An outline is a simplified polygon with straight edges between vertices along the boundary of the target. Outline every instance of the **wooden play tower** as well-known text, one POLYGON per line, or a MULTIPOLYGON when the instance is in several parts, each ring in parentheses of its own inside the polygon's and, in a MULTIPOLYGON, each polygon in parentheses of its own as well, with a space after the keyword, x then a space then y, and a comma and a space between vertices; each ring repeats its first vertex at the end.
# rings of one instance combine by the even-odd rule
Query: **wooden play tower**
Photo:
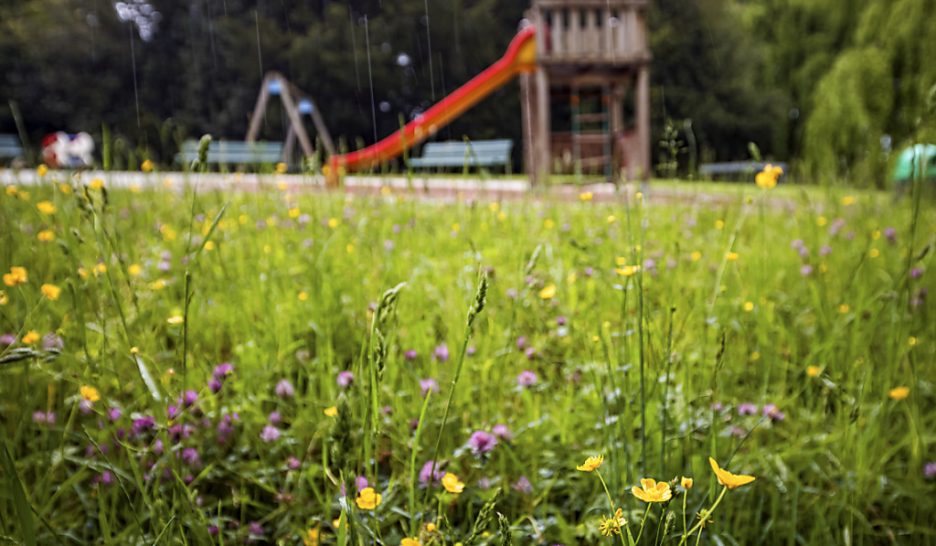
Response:
POLYGON ((651 59, 646 28, 646 11, 649 0, 534 0, 526 18, 536 27, 537 70, 533 73, 520 76, 525 163, 527 170, 536 182, 542 182, 552 174, 582 174, 603 175, 610 180, 617 180, 622 174, 629 179, 647 179, 650 173, 650 129, 649 64, 651 59))

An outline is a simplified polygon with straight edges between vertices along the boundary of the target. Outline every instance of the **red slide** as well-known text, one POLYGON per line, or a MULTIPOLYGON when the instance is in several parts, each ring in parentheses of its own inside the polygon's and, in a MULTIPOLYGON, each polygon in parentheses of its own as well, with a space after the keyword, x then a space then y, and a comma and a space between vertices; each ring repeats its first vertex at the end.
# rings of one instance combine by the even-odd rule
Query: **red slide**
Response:
POLYGON ((536 59, 535 32, 534 27, 527 27, 516 35, 510 44, 505 55, 492 65, 444 98, 398 131, 368 147, 349 153, 332 156, 327 166, 323 169, 327 179, 335 184, 341 174, 375 167, 398 156, 405 150, 422 142, 494 91, 512 80, 518 73, 534 71, 536 59))

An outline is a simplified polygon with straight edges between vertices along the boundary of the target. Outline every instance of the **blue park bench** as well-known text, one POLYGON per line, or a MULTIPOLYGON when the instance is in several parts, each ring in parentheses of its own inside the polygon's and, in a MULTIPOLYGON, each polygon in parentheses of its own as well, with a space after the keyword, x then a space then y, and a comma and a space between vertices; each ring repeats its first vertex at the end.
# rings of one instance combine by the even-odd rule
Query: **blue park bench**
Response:
POLYGON ((17 136, 12 134, 0 134, 0 163, 2 163, 8 159, 16 159, 22 157, 24 151, 17 136))
POLYGON ((409 165, 414 168, 459 168, 503 166, 510 175, 512 140, 504 139, 496 140, 430 142, 423 147, 421 157, 410 158, 409 165))
MULTIPOLYGON (((734 162, 710 163, 705 163, 700 166, 699 171, 702 176, 706 178, 715 178, 720 177, 739 178, 747 176, 752 176, 763 169, 769 162, 745 161, 736 161, 734 162)), ((770 164, 781 167, 787 173, 787 164, 782 162, 775 162, 770 164)))
MULTIPOLYGON (((271 165, 282 161, 283 153, 283 144, 279 142, 259 141, 253 142, 220 140, 211 142, 209 146, 206 160, 207 164, 226 165, 271 165)), ((186 140, 183 144, 180 151, 176 156, 176 161, 187 166, 197 159, 199 142, 195 140, 186 140)))

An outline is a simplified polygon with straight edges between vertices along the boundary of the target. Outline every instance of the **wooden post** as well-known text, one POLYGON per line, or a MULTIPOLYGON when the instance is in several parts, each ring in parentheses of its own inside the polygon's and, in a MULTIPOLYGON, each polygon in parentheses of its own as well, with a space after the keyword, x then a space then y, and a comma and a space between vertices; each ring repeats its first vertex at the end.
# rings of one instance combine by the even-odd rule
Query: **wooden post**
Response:
POLYGON ((311 157, 315 154, 307 133, 303 127, 301 118, 296 105, 292 98, 288 83, 280 80, 283 85, 281 96, 282 101, 293 130, 298 138, 299 143, 305 157, 311 157))
POLYGON ((544 184, 548 178, 550 171, 551 156, 550 145, 550 92, 548 75, 543 68, 539 67, 535 73, 535 90, 536 94, 533 131, 535 161, 534 182, 538 184, 544 184))
POLYGON ((522 160, 524 172, 527 172, 532 177, 534 176, 536 163, 535 158, 532 124, 535 110, 533 103, 534 98, 531 87, 531 76, 526 73, 520 75, 521 105, 521 115, 523 146, 523 156, 522 160))
POLYGON ((267 103, 269 99, 269 91, 268 84, 274 78, 279 76, 274 73, 268 73, 261 83, 261 89, 259 94, 253 111, 245 140, 248 142, 254 142, 259 134, 260 127, 266 108, 267 103))
POLYGON ((639 67, 637 80, 636 101, 636 124, 640 159, 638 164, 640 165, 641 171, 640 175, 644 181, 649 180, 650 174, 651 153, 650 152, 650 100, 649 77, 649 67, 646 63, 639 67))

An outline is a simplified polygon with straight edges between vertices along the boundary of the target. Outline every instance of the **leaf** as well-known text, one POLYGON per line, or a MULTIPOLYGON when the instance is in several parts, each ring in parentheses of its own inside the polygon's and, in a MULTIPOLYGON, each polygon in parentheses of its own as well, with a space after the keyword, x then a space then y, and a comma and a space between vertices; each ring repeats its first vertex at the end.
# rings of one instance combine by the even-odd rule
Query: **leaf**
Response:
POLYGON ((5 472, 7 475, 7 485, 8 491, 13 500, 18 520, 20 521, 22 534, 24 543, 28 546, 35 546, 37 543, 35 525, 33 520, 32 509, 24 490, 23 485, 16 470, 14 461, 9 451, 6 438, 2 438, 2 461, 5 472))

